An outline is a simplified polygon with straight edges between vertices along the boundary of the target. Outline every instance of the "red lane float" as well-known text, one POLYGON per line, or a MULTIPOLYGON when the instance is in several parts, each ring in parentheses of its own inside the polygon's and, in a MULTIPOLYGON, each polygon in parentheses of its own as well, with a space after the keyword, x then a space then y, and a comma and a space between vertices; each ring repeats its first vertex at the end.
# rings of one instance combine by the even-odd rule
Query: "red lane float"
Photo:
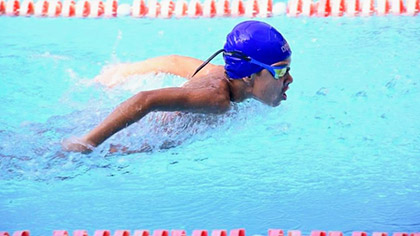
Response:
POLYGON ((137 17, 143 17, 147 14, 148 10, 144 1, 145 0, 133 0, 132 7, 132 16, 137 17))
MULTIPOLYGON (((319 0, 317 7, 317 16, 320 17, 326 17, 330 15, 331 13, 331 7, 330 0, 319 0)), ((321 236, 326 236, 324 235, 323 235, 321 236)), ((312 234, 311 236, 313 236, 312 234)))
POLYGON ((94 234, 94 236, 110 236, 111 234, 109 230, 96 230, 94 234))
POLYGON ((205 230, 195 230, 192 232, 192 236, 208 236, 208 232, 205 230))
MULTIPOLYGON (((0 15, 5 14, 5 10, 6 6, 5 2, 2 0, 0 0, 0 15)), ((8 233, 6 232, 0 232, 3 233, 8 233)), ((4 234, 3 236, 5 236, 4 234)))
POLYGON ((148 230, 135 230, 134 235, 135 236, 149 236, 150 234, 148 230))
POLYGON ((225 230, 213 230, 211 236, 227 236, 227 231, 225 230))
POLYGON ((229 236, 245 236, 245 229, 234 229, 230 231, 229 236))
POLYGON ((13 234, 13 236, 30 236, 30 232, 28 230, 24 230, 22 231, 15 231, 13 234))
POLYGON ((365 232, 354 232, 353 231, 352 236, 367 236, 367 233, 365 232))
POLYGON ((328 234, 324 231, 312 231, 310 235, 311 236, 325 236, 328 234))
POLYGON ((114 236, 130 236, 130 231, 128 230, 116 230, 113 235, 114 236))
POLYGON ((85 230, 77 230, 73 231, 73 236, 88 236, 88 232, 85 230))
POLYGON ((167 230, 156 230, 153 232, 153 236, 167 236, 169 235, 169 231, 167 230))

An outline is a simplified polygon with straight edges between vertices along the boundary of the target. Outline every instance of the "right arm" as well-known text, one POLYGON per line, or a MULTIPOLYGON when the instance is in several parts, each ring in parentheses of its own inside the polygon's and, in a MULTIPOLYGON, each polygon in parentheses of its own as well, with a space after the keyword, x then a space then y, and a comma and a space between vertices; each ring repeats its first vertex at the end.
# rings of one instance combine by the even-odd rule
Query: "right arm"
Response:
MULTIPOLYGON (((94 80, 108 87, 112 87, 124 81, 129 76, 138 74, 157 73, 162 72, 177 75, 189 79, 199 65, 200 66, 204 61, 190 57, 175 55, 170 55, 168 56, 162 56, 148 59, 143 61, 131 63, 125 63, 112 66, 105 69, 94 80)), ((217 65, 209 64, 199 72, 195 77, 199 77, 207 75, 217 65)))

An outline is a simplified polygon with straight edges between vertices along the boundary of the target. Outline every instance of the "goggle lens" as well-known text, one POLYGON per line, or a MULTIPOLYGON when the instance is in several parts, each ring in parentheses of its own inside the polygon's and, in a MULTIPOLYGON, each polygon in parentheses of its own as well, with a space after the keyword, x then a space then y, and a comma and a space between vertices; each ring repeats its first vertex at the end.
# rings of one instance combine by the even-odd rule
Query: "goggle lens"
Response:
POLYGON ((290 71, 290 67, 285 67, 287 68, 278 69, 274 69, 275 74, 272 76, 277 80, 283 77, 290 71))

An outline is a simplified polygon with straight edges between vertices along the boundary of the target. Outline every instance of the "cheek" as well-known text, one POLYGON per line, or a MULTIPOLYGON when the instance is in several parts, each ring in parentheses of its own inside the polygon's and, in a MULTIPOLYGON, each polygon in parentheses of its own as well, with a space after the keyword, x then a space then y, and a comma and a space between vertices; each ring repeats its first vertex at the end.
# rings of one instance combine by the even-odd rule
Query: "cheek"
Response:
POLYGON ((265 88, 263 95, 266 101, 267 100, 273 100, 277 99, 278 95, 279 97, 282 89, 282 87, 283 87, 281 82, 276 80, 271 83, 268 83, 265 88))

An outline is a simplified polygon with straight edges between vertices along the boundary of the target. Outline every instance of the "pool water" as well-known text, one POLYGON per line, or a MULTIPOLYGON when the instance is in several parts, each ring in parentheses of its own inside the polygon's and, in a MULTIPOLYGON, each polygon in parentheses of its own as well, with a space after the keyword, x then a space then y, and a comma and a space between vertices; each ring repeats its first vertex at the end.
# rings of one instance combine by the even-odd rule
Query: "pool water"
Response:
MULTIPOLYGON (((298 229, 308 234, 313 229, 342 231, 349 236, 352 231, 410 231, 420 231, 420 68, 420 17, 388 17, 363 18, 297 18, 277 17, 264 20, 278 28, 288 40, 293 52, 292 73, 294 79, 285 102, 277 108, 268 107, 253 100, 237 105, 227 115, 209 116, 188 114, 167 124, 159 122, 160 113, 154 113, 113 137, 89 155, 62 152, 60 145, 62 139, 83 134, 95 126, 121 102, 139 91, 182 84, 185 79, 166 74, 133 76, 126 84, 109 89, 91 81, 104 68, 120 63, 137 61, 160 55, 179 54, 204 59, 223 46, 226 34, 243 18, 225 19, 80 19, 0 18, 0 74, 1 89, 0 101, 0 231, 31 230, 32 235, 49 235, 53 229, 88 229, 92 234, 95 229, 228 229, 244 227, 249 235, 266 234, 267 228, 298 229), (139 148, 145 141, 153 147, 150 152, 131 154, 110 154, 107 150, 112 143, 139 148), (182 144, 168 149, 160 149, 163 140, 180 140, 182 144), (168 135, 164 129, 179 130, 168 135)), ((214 62, 221 64, 223 59, 219 56, 214 62)))

